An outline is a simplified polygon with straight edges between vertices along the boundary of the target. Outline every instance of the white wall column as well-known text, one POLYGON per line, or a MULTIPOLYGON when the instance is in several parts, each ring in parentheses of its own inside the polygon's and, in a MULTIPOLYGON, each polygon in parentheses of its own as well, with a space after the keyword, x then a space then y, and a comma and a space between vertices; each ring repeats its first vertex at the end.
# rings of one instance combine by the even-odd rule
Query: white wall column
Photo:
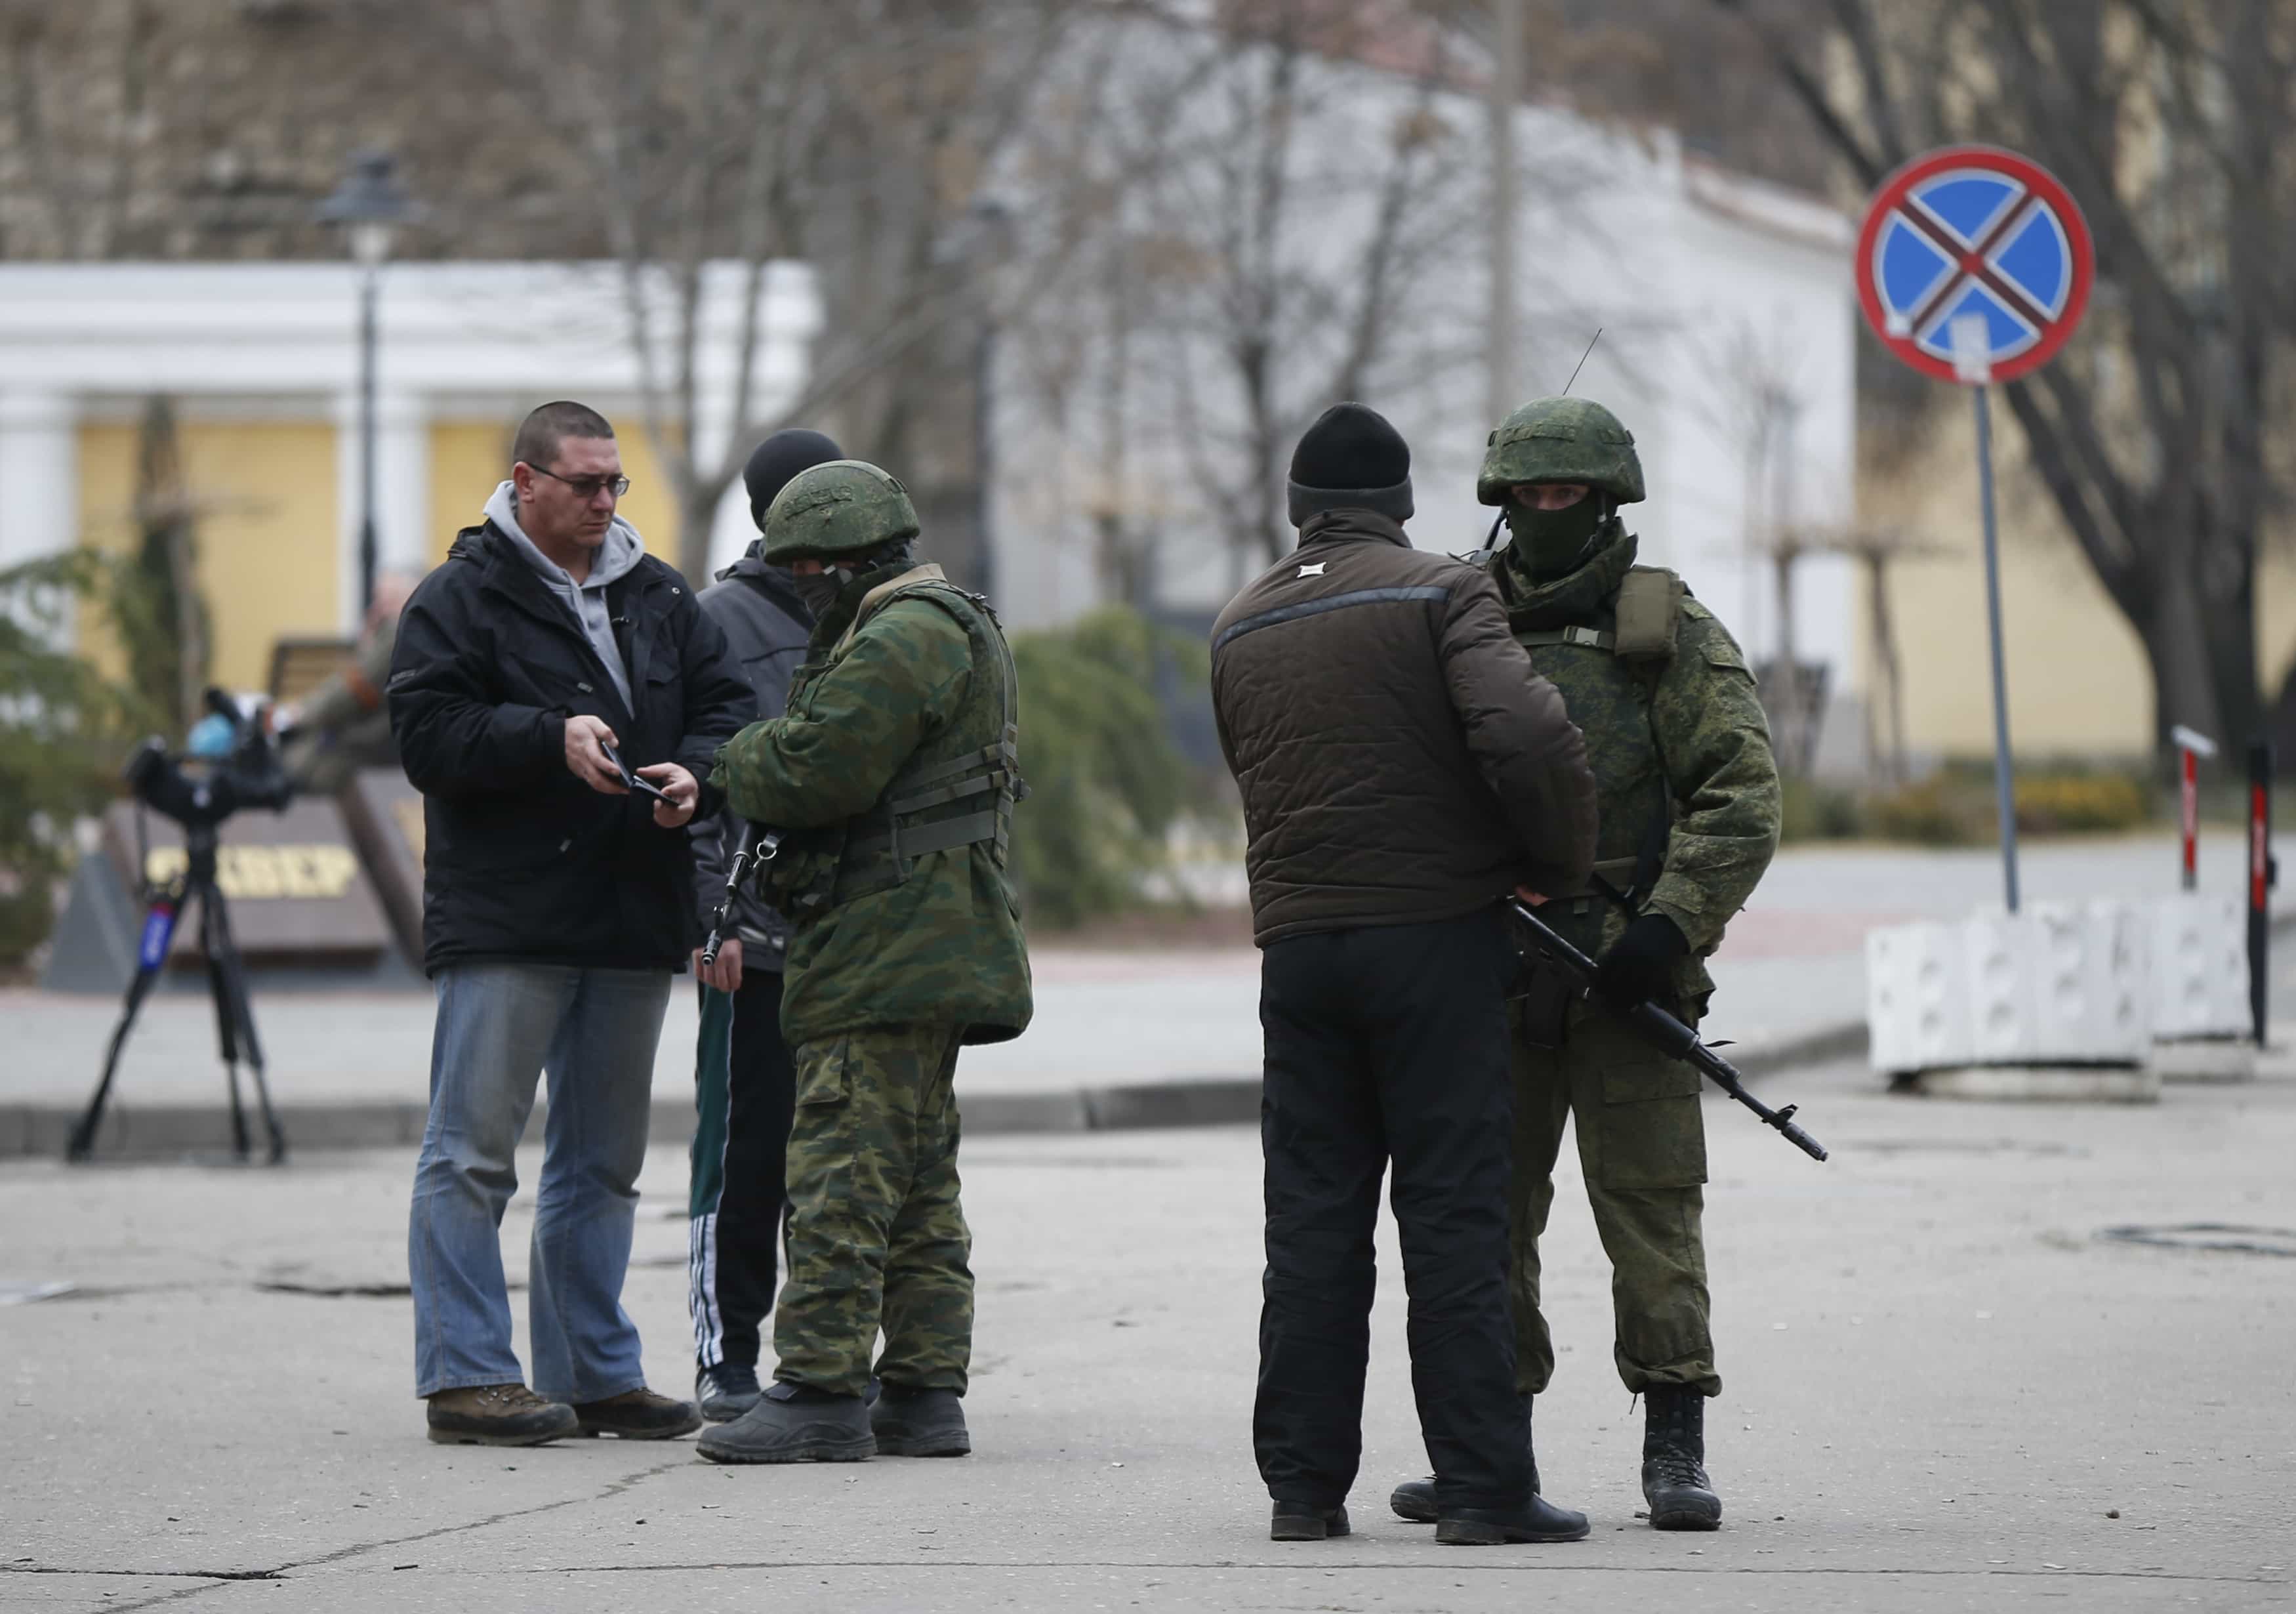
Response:
MULTIPOLYGON (((79 538, 76 403, 70 396, 62 392, 0 390, 0 570, 72 547, 79 538)), ((60 635, 69 642, 73 625, 67 617, 60 635)))

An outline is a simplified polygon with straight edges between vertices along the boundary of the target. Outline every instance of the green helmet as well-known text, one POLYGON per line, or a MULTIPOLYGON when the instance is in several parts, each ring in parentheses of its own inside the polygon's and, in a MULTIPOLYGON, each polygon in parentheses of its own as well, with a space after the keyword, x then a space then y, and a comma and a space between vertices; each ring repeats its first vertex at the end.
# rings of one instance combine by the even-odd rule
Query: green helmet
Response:
POLYGON ((1555 396, 1534 400, 1517 408, 1490 433, 1476 487, 1480 502, 1494 506, 1506 502, 1511 486, 1533 482, 1582 483, 1611 495, 1620 504, 1640 502, 1645 497, 1644 477, 1631 434, 1610 410, 1590 400, 1555 396))
POLYGON ((862 554, 893 542, 918 536, 920 525, 909 496, 898 480, 879 467, 858 460, 844 459, 820 463, 799 473, 776 495, 765 515, 763 558, 770 564, 785 565, 795 560, 862 554))

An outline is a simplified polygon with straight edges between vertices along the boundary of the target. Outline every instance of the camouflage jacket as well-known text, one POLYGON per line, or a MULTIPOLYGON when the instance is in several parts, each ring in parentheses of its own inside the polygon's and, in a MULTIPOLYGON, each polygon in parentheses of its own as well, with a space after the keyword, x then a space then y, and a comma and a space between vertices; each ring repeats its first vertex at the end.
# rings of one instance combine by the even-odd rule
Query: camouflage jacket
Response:
MULTIPOLYGON (((1559 628, 1615 632, 1618 596, 1636 557, 1636 538, 1614 524, 1609 541, 1578 569, 1561 578, 1534 586, 1503 558, 1496 572, 1511 625, 1540 673, 1557 687, 1584 734, 1597 783, 1600 819, 1597 855, 1613 885, 1626 887, 1658 813, 1670 816, 1661 868, 1639 905, 1671 918, 1692 946, 1676 982, 1681 1005, 1698 1013, 1713 987, 1703 963, 1767 869, 1777 846, 1781 789, 1766 718, 1742 654, 1721 622, 1684 591, 1670 655, 1628 659, 1598 643, 1546 642, 1559 628)), ((1616 940, 1627 920, 1611 902, 1590 898, 1554 905, 1560 928, 1581 946, 1596 953, 1616 940)))
POLYGON ((767 870, 767 890, 796 927, 787 959, 782 1028, 793 1045, 865 1026, 961 1023, 967 1043, 1016 1037, 1032 1017, 1031 971, 1001 848, 985 841, 915 856, 898 881, 857 879, 853 848, 896 783, 917 764, 996 744, 1004 729, 1004 656, 994 619, 928 569, 894 566, 857 577, 816 627, 792 683, 786 715, 751 725, 720 749, 712 775, 739 815, 784 832, 784 848, 767 870), (873 594, 899 579, 903 591, 889 600, 873 594))

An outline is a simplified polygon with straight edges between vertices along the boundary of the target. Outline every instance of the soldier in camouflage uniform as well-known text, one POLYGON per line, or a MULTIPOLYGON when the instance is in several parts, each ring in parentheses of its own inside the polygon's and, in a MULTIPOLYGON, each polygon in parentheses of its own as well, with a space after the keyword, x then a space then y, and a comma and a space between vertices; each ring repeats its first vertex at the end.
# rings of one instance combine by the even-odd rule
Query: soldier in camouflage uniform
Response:
POLYGON ((1033 1012, 1029 971, 1006 864, 1011 809, 1019 794, 1014 671, 1008 647, 987 604, 910 558, 919 523, 901 484, 878 467, 839 460, 800 472, 767 512, 764 560, 788 567, 818 619, 783 717, 751 725, 721 750, 714 775, 737 814, 785 836, 762 875, 768 897, 793 923, 781 1016, 797 1062, 796 1107, 788 1148, 788 1275, 775 1312, 776 1382, 749 1413, 701 1437, 703 1456, 731 1463, 863 1460, 874 1453, 960 1456, 971 1449, 960 1400, 967 1386, 974 1293, 956 1168, 959 1122, 951 1085, 959 1046, 1018 1036, 1033 1012))
MULTIPOLYGON (((1491 432, 1477 488, 1482 503, 1499 506, 1510 536, 1493 569, 1515 635, 1582 729, 1597 780, 1601 820, 1595 878, 1623 895, 1554 893, 1542 915, 1603 967, 1593 997, 1571 997, 1554 976, 1537 972, 1511 1010, 1516 1095, 1511 1219, 1518 1385, 1527 1399, 1547 1387, 1555 1356, 1538 1304, 1539 1241, 1553 1200, 1552 1170, 1571 1116, 1595 1225, 1612 1266, 1616 1365, 1628 1389, 1646 1401, 1643 1483, 1654 1528, 1713 1529, 1722 1509, 1703 1466, 1702 1403, 1718 1392, 1701 1225, 1705 1163, 1699 1073, 1640 1043, 1611 1010, 1653 997, 1694 1025, 1714 990, 1704 963, 1767 868, 1777 844, 1781 792, 1764 713, 1742 654, 1721 623, 1670 572, 1636 565, 1636 540, 1615 512, 1645 495, 1632 436, 1608 409, 1587 400, 1554 397, 1523 405, 1491 432)), ((1431 1493, 1409 1481, 1391 1499, 1404 1518, 1434 1518, 1431 1493)))

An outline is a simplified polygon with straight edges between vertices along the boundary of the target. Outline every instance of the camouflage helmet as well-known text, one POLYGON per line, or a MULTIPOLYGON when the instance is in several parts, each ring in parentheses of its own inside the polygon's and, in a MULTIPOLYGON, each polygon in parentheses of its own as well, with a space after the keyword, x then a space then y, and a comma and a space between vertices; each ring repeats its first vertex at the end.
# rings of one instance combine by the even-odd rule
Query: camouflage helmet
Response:
POLYGON ((1533 482, 1582 483, 1611 495, 1620 504, 1640 502, 1645 497, 1644 477, 1631 434, 1609 409, 1588 399, 1554 397, 1533 400, 1517 408, 1490 433, 1477 483, 1478 500, 1491 506, 1505 503, 1511 486, 1533 482))
POLYGON ((912 502, 898 480, 877 466, 858 460, 840 459, 818 464, 796 474, 776 496, 765 514, 763 559, 778 566, 806 558, 827 560, 866 553, 888 544, 916 537, 921 529, 912 502))

